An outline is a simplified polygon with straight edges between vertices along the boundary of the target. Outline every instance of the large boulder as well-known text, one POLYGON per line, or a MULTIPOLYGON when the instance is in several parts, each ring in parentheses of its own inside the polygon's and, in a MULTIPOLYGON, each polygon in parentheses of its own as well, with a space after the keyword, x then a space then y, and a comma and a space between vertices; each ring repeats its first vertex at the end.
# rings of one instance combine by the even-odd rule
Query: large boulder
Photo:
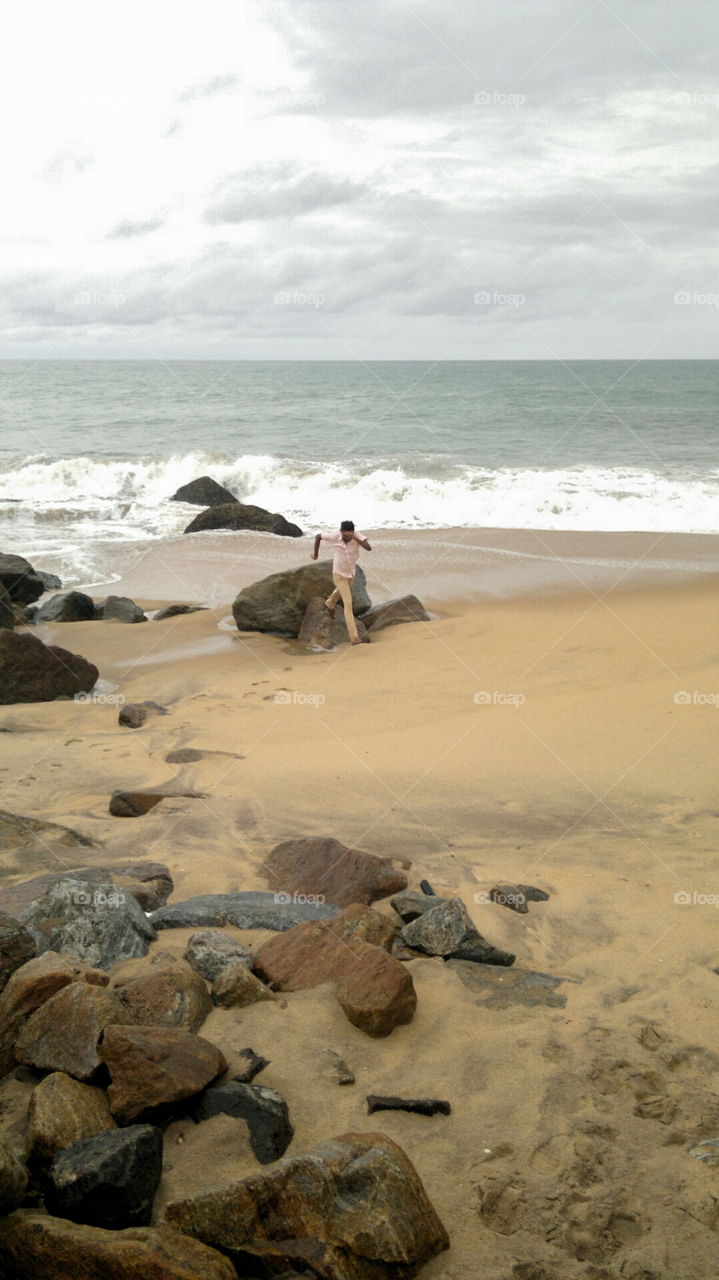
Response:
POLYGON ((4 988, 12 974, 35 956, 36 950, 35 940, 26 927, 13 917, 0 909, 0 991, 4 988))
POLYGON ((121 1125, 168 1114, 173 1106, 199 1093, 213 1080, 227 1070, 227 1063, 221 1051, 207 1040, 180 1029, 168 1027, 137 1027, 110 1025, 103 1036, 102 1049, 112 1082, 108 1089, 111 1111, 121 1125))
POLYGON ((0 1239, 0 1274, 16 1280, 236 1280, 237 1273, 229 1260, 214 1250, 185 1235, 170 1229, 133 1228, 117 1231, 88 1226, 34 1211, 21 1210, 4 1220, 0 1239))
MULTIPOLYGON (((326 560, 273 574, 243 589, 234 600, 232 611, 238 630, 271 632, 297 637, 310 602, 315 597, 328 598, 334 591, 331 560, 326 560)), ((351 588, 354 614, 359 617, 371 607, 371 601, 366 589, 366 578, 361 566, 357 565, 351 588)))
POLYGON ((39 898, 21 913, 20 919, 34 936, 39 954, 49 950, 73 957, 92 967, 107 969, 120 960, 144 956, 157 936, 145 913, 131 894, 113 884, 78 880, 69 877, 52 883, 39 898))
POLYGON ((78 591, 71 591, 55 595, 39 608, 33 619, 34 623, 54 623, 75 622, 93 620, 95 615, 95 607, 92 598, 78 591))
POLYGON ((287 900, 288 896, 257 891, 245 891, 235 893, 199 895, 183 902, 168 904, 153 912, 148 921, 157 930, 172 928, 190 928, 199 929, 219 927, 229 924, 241 929, 259 929, 286 932, 302 922, 331 919, 338 915, 338 908, 327 904, 311 904, 287 900))
POLYGON ((45 1002, 29 1018, 19 1035, 15 1049, 18 1062, 43 1071, 62 1072, 86 1083, 92 1080, 103 1063, 103 1056, 99 1046, 105 1029, 112 1024, 132 1024, 134 1020, 112 992, 107 989, 84 983, 72 983, 45 1002))
POLYGON ((48 1174, 45 1200, 47 1211, 55 1216, 111 1230, 150 1225, 154 1198, 162 1175, 163 1139, 161 1129, 148 1125, 135 1125, 122 1129, 112 1129, 81 1140, 54 1158, 48 1174))
POLYGON ((362 618, 367 630, 378 631, 392 625, 417 621, 429 621, 429 615, 422 604, 416 596, 409 594, 408 595, 388 601, 369 610, 362 618))
POLYGON ((260 507, 242 504, 234 499, 232 502, 213 506, 198 514, 184 530, 185 534, 201 531, 223 529, 260 531, 287 537, 303 537, 302 530, 279 513, 271 513, 260 507))
POLYGON ((401 892, 407 888, 407 876, 393 866, 391 860, 344 846, 339 840, 328 837, 290 839, 276 846, 265 861, 268 877, 268 887, 271 891, 297 895, 322 895, 327 902, 343 908, 354 902, 369 905, 373 902, 401 892))
POLYGON ((116 1123, 111 1114, 105 1090, 78 1081, 65 1072, 55 1072, 46 1076, 33 1090, 28 1111, 28 1147, 34 1157, 42 1159, 52 1158, 59 1152, 74 1146, 79 1141, 116 1128, 116 1123))
POLYGON ((112 621, 129 624, 141 623, 148 620, 141 607, 129 598, 111 595, 94 606, 94 616, 97 620, 112 621))
MULTIPOLYGON (((298 641, 314 649, 330 650, 341 644, 350 642, 349 633, 345 622, 343 606, 339 602, 334 619, 330 613, 323 597, 314 597, 308 605, 298 635, 298 641)), ((362 619, 356 619, 357 634, 361 640, 368 634, 362 619)))
POLYGON ((227 489, 208 476, 203 476, 180 487, 171 497, 170 501, 179 501, 208 508, 231 503, 237 503, 238 499, 227 489))
POLYGON ((20 604, 31 604, 42 596, 46 589, 45 584, 41 577, 33 568, 28 561, 18 555, 5 553, 0 553, 0 584, 8 594, 13 602, 20 604))
POLYGON ((299 1273, 311 1264, 313 1273, 331 1280, 411 1280, 427 1262, 449 1246, 449 1239, 406 1152, 381 1133, 346 1133, 306 1154, 284 1158, 266 1171, 167 1206, 166 1221, 195 1238, 224 1251, 244 1267, 242 1275, 280 1274, 294 1263, 299 1273), (265 1271, 261 1261, 266 1258, 276 1269, 265 1271))
POLYGON ((19 633, 0 628, 0 705, 52 701, 61 696, 72 698, 77 694, 90 692, 98 680, 99 674, 98 668, 84 658, 55 645, 46 646, 37 636, 26 632, 19 633))

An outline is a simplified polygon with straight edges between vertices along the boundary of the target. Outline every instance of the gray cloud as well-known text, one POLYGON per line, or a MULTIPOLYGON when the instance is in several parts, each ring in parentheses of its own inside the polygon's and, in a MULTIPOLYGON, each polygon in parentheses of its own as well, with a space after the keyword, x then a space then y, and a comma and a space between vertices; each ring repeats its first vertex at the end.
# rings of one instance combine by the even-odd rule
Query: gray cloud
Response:
POLYGON ((241 81, 234 74, 226 74, 213 77, 209 80, 187 88, 177 98, 177 102, 189 103, 233 91, 241 86, 241 81))
POLYGON ((122 221, 107 235, 107 239, 128 239, 143 236, 158 230, 164 225, 164 219, 157 218, 138 222, 126 220, 122 221))
POLYGON ((299 173, 292 164, 277 165, 257 166, 229 180, 220 199, 206 209, 204 216, 206 222, 215 224, 296 217, 356 202, 369 192, 365 184, 337 178, 319 172, 299 173))

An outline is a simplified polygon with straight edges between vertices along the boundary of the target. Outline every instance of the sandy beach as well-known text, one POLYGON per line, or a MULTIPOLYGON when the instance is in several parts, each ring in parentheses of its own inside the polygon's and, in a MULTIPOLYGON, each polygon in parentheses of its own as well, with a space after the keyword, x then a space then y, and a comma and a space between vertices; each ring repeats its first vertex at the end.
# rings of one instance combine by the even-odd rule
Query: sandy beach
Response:
MULTIPOLYGON (((411 860, 410 888, 426 877, 440 894, 461 897, 487 940, 517 955, 516 967, 562 978, 554 1004, 503 1003, 436 958, 409 961, 420 1003, 413 1023, 376 1042, 345 1022, 330 985, 239 1011, 215 1010, 202 1029, 230 1061, 247 1044, 272 1060, 261 1081, 280 1090, 290 1106, 297 1152, 341 1131, 380 1128, 400 1143, 413 1161, 451 1237, 451 1250, 425 1267, 426 1280, 508 1280, 512 1277, 694 1277, 714 1274, 716 1174, 688 1153, 698 1140, 719 1133, 719 1065, 713 1019, 718 994, 714 854, 716 826, 715 742, 719 724, 715 576, 674 573, 661 582, 516 594, 503 599, 417 590, 433 614, 432 621, 384 629, 369 645, 318 654, 277 636, 236 632, 227 603, 192 615, 134 626, 92 622, 43 627, 43 637, 97 663, 103 691, 168 708, 135 732, 118 726, 117 706, 101 702, 18 705, 3 709, 3 805, 16 813, 73 827, 100 842, 102 849, 8 850, 1 856, 3 885, 57 869, 151 858, 171 868, 177 902, 198 893, 267 888, 264 859, 279 840, 325 834, 368 852, 411 860), (114 788, 143 789, 175 780, 204 798, 168 800, 135 822, 110 817, 107 803, 114 788), (395 1112, 367 1119, 368 1092, 447 1098, 453 1114, 429 1119, 395 1112), (523 916, 480 898, 497 882, 535 885, 550 895, 523 916), (332 1091, 317 1078, 317 1049, 335 1048, 356 1069, 357 1085, 332 1091), (196 764, 167 765, 165 756, 181 746, 208 753, 196 764)), ((176 1124, 166 1134, 166 1169, 156 1207, 212 1183, 233 1180, 258 1167, 235 1119, 220 1116, 202 1126, 176 1124)), ((167 930, 152 948, 181 956, 191 930, 167 930)), ((229 931, 253 947, 260 935, 229 931)), ((167 601, 159 596, 141 601, 148 610, 167 601)))

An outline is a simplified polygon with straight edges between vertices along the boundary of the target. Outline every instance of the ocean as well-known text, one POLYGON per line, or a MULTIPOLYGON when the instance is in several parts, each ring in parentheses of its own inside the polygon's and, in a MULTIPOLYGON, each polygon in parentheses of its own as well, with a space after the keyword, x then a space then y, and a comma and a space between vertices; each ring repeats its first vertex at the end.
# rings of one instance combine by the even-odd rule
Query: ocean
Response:
POLYGON ((719 532, 719 469, 717 420, 719 361, 593 362, 376 362, 50 361, 0 361, 0 515, 3 547, 59 573, 67 586, 116 578, 125 558, 164 540, 175 540, 198 509, 167 501, 181 484, 208 473, 241 499, 280 512, 310 532, 350 517, 362 530, 473 528, 704 533, 719 532))

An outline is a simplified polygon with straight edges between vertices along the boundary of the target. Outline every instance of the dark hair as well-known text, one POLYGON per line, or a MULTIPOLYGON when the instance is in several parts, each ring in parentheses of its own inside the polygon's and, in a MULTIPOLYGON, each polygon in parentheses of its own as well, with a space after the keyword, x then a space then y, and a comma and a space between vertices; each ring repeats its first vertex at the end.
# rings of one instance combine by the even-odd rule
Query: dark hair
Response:
POLYGON ((341 522, 341 531, 345 531, 354 532, 355 528, 354 522, 350 520, 346 520, 341 522))

